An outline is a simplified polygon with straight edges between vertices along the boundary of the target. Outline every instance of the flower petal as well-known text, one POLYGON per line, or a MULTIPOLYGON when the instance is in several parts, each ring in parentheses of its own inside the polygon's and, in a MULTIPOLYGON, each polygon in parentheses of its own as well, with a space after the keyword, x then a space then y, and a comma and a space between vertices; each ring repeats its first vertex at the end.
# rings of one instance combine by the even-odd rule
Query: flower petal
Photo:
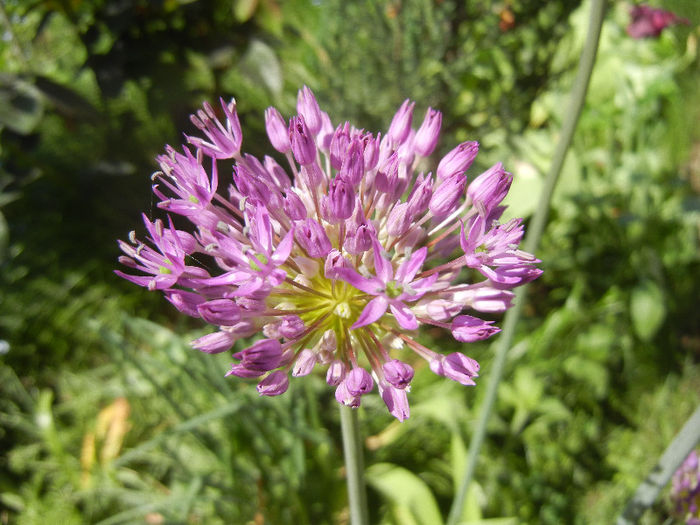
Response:
POLYGON ((411 255, 411 257, 402 263, 399 268, 396 275, 396 280, 403 283, 407 283, 413 280, 416 274, 421 268, 424 261, 427 255, 427 247, 422 247, 411 255))
POLYGON ((376 275, 383 283, 387 283, 393 279, 393 269, 390 260, 384 258, 382 253, 383 249, 375 237, 373 240, 373 246, 375 270, 376 275))
POLYGON ((279 243, 274 253, 271 258, 271 262, 276 266, 279 266, 285 262, 289 256, 291 252, 293 246, 294 234, 294 228, 292 228, 279 243))
POLYGON ((390 304, 390 308, 399 325, 404 329, 409 330, 413 330, 417 329, 419 325, 415 315, 411 310, 402 303, 398 301, 395 301, 390 304))
POLYGON ((368 325, 376 321, 383 316, 386 311, 389 304, 387 299, 382 296, 377 296, 366 305, 358 319, 350 328, 353 329, 368 325))
POLYGON ((377 295, 384 289, 384 283, 376 278, 366 278, 361 275, 355 270, 351 268, 338 268, 336 271, 336 277, 345 281, 354 287, 366 293, 377 295))

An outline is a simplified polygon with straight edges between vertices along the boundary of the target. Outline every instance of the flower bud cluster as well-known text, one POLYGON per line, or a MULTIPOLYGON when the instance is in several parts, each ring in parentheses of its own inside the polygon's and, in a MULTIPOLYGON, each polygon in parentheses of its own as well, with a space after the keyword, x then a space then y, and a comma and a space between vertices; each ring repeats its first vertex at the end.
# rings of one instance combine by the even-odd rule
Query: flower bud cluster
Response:
POLYGON ((219 114, 208 103, 191 119, 204 137, 188 137, 180 152, 170 147, 158 159, 161 170, 154 175, 153 191, 162 210, 185 217, 193 226, 187 231, 144 217, 148 241, 121 242, 120 262, 138 273, 116 272, 136 284, 162 292, 179 311, 215 326, 217 330, 192 342, 195 348, 206 353, 229 352, 239 339, 260 333, 264 338, 235 353, 228 375, 257 378, 260 395, 275 396, 287 391, 290 376, 303 376, 322 366, 339 403, 354 407, 376 386, 390 413, 402 421, 409 416, 408 396, 416 362, 423 358, 434 373, 466 385, 475 385, 479 364, 462 353, 443 355, 416 342, 415 335, 422 325, 447 329, 457 341, 468 343, 489 338, 500 330, 477 314, 503 312, 512 305, 513 288, 539 277, 538 259, 518 248, 524 230, 520 219, 499 223, 512 177, 499 163, 477 176, 468 173, 480 146, 475 142, 460 143, 439 161, 434 175, 416 170, 437 147, 442 114, 429 107, 421 124, 413 129, 414 102, 404 101, 385 135, 369 133, 346 122, 335 127, 306 86, 299 92, 296 115, 287 120, 273 107, 265 112, 266 130, 273 148, 288 161, 288 172, 271 156, 260 160, 241 151, 242 135, 234 101, 221 103, 219 114), (232 176, 220 190, 216 162, 232 158, 232 176))

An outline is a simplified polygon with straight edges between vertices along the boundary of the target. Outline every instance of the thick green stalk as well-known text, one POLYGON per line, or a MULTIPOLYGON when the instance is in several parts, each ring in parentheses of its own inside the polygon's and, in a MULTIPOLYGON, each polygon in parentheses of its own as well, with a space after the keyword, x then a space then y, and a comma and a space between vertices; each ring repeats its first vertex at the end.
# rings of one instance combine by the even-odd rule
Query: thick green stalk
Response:
MULTIPOLYGON (((528 234, 524 243, 524 251, 535 253, 545 227, 552 195, 558 179, 584 103, 589 82, 595 60, 605 9, 605 0, 592 0, 589 22, 588 32, 571 93, 569 105, 565 114, 560 137, 539 200, 539 204, 532 221, 528 227, 528 234)), ((477 461, 486 432, 486 427, 493 408, 500 380, 502 376, 508 350, 512 343, 516 326, 526 298, 527 286, 519 289, 516 295, 514 307, 506 313, 503 330, 496 345, 495 355, 484 400, 480 412, 478 422, 471 439, 468 458, 464 474, 458 487, 446 525, 456 525, 461 516, 469 486, 473 477, 477 461)))
POLYGON ((365 525, 369 524, 368 517, 364 476, 364 470, 361 437, 360 436, 357 410, 341 405, 340 410, 341 428, 347 480, 351 525, 365 525))

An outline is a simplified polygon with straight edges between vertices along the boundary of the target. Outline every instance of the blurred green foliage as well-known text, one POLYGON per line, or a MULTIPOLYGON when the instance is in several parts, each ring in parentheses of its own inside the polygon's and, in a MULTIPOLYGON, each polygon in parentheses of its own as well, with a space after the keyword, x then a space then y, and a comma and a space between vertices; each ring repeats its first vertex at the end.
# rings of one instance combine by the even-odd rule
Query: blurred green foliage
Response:
MULTIPOLYGON (((500 160, 517 176, 510 198, 512 215, 531 214, 555 143, 585 29, 587 12, 578 1, 461 2, 446 0, 325 1, 221 0, 5 1, 2 5, 0 64, 0 444, 0 523, 348 523, 335 401, 320 377, 294 381, 289 392, 279 399, 261 399, 246 382, 223 380, 227 359, 193 353, 186 341, 201 334, 201 327, 175 315, 163 299, 115 278, 116 242, 137 224, 140 210, 152 215, 148 174, 156 168, 152 157, 192 128, 186 118, 204 100, 236 96, 244 130, 244 149, 256 155, 267 151, 262 112, 271 103, 289 115, 301 84, 311 85, 335 122, 343 117, 369 129, 383 130, 406 96, 444 111, 443 151, 460 140, 476 138, 482 143, 481 166, 500 160)), ((507 375, 463 517, 463 523, 610 523, 700 399, 699 269, 700 173, 698 9, 692 0, 668 3, 692 23, 663 33, 658 40, 635 41, 626 37, 627 5, 617 3, 608 14, 589 97, 554 200, 549 227, 539 252, 546 273, 533 285, 519 340, 510 353, 507 375)), ((372 523, 434 524, 447 514, 483 390, 446 383, 419 366, 411 395, 412 417, 402 425, 390 419, 377 396, 365 399, 361 414, 366 435, 372 523)), ((480 362, 488 381, 489 346, 473 344, 467 351, 480 362)), ((446 351, 460 346, 429 331, 423 337, 446 351)), ((644 519, 657 524, 669 516, 662 500, 644 519)))

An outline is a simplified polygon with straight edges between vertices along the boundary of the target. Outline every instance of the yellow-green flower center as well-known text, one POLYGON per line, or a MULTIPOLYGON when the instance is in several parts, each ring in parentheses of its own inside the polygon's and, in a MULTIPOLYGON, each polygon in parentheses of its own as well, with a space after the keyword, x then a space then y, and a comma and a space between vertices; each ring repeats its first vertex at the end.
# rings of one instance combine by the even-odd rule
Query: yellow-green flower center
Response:
POLYGON ((342 349, 348 336, 350 326, 355 322, 371 297, 358 290, 349 284, 339 280, 330 280, 321 275, 318 275, 300 287, 295 286, 288 282, 284 283, 277 288, 282 292, 277 294, 273 291, 269 299, 269 305, 274 309, 296 311, 306 326, 315 328, 300 343, 305 347, 310 347, 318 341, 324 332, 330 329, 335 332, 338 348, 342 349))
POLYGON ((397 297, 403 293, 403 285, 395 281, 389 281, 386 285, 385 291, 388 297, 393 299, 397 297))
MULTIPOLYGON (((267 265, 268 261, 268 259, 265 255, 261 254, 255 254, 254 256, 257 261, 264 265, 267 265)), ((255 271, 261 271, 261 267, 253 260, 250 260, 249 263, 250 267, 255 271)))

